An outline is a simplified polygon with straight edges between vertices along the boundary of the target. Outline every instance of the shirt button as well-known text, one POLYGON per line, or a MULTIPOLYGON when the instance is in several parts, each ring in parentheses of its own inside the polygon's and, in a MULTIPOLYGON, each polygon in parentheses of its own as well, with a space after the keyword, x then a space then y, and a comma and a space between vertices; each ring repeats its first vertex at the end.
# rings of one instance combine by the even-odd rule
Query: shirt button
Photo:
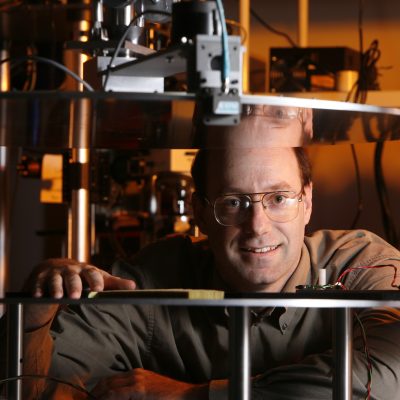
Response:
POLYGON ((284 331, 288 328, 288 324, 286 322, 282 324, 282 330, 284 331))

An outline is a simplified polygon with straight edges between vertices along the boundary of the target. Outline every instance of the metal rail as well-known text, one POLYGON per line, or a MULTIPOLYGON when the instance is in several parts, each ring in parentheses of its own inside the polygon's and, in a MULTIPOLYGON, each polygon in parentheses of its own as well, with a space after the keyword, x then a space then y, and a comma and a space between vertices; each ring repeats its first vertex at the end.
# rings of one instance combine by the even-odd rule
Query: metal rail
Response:
MULTIPOLYGON (((351 400, 352 396, 352 308, 358 308, 387 306, 400 307, 400 291, 366 291, 364 292, 351 292, 329 293, 317 292, 294 294, 266 294, 257 298, 233 298, 221 300, 193 300, 162 297, 146 298, 106 298, 73 300, 69 299, 36 299, 20 297, 11 297, 4 299, 0 299, 0 303, 6 303, 9 307, 9 317, 11 322, 8 333, 9 347, 9 376, 15 376, 20 375, 22 347, 22 320, 23 304, 44 304, 48 303, 67 304, 148 304, 170 306, 208 306, 229 307, 230 321, 229 333, 230 337, 230 363, 231 367, 229 387, 229 400, 249 400, 251 395, 250 382, 250 338, 249 307, 273 307, 280 306, 302 308, 335 308, 333 348, 334 356, 333 400, 351 400)), ((21 389, 15 386, 11 389, 15 395, 12 400, 21 400, 21 389)))

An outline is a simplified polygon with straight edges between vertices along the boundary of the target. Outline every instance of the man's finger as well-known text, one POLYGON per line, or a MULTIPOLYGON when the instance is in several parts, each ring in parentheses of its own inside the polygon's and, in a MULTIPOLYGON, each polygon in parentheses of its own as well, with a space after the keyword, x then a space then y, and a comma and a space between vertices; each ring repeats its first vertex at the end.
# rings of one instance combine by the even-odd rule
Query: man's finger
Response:
POLYGON ((105 277, 104 282, 105 286, 104 288, 108 290, 132 290, 136 289, 136 284, 133 280, 125 279, 113 276, 109 274, 108 273, 105 277))
POLYGON ((32 291, 32 293, 33 297, 41 297, 44 295, 47 284, 46 282, 47 276, 43 275, 42 276, 38 276, 36 280, 32 285, 33 286, 28 289, 32 291))
POLYGON ((75 271, 68 271, 67 269, 63 275, 64 284, 67 294, 69 298, 76 298, 74 299, 80 298, 82 291, 83 286, 81 278, 79 274, 75 271))
POLYGON ((54 271, 47 279, 47 283, 48 291, 50 296, 56 298, 62 298, 64 293, 63 288, 63 279, 59 272, 60 271, 54 271))
POLYGON ((104 288, 104 272, 95 267, 91 266, 82 270, 81 274, 91 291, 102 291, 104 288))

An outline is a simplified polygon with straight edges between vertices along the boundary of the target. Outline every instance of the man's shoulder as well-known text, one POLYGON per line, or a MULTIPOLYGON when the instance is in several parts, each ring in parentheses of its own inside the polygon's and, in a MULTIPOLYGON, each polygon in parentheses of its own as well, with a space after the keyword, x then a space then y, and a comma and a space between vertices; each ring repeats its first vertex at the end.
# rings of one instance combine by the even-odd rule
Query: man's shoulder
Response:
MULTIPOLYGON (((308 251, 310 258, 311 267, 315 275, 319 269, 326 269, 328 274, 333 280, 342 271, 349 268, 361 268, 367 266, 374 266, 388 264, 400 266, 400 252, 380 237, 374 233, 366 230, 359 229, 357 230, 320 230, 315 232, 311 235, 305 237, 305 245, 308 251)), ((370 273, 377 275, 376 271, 370 273)), ((389 270, 389 274, 393 273, 389 270)))
POLYGON ((392 246, 386 241, 375 233, 364 229, 342 230, 330 230, 326 229, 316 231, 309 235, 305 236, 305 244, 310 248, 317 247, 320 251, 324 248, 329 249, 332 251, 341 249, 345 250, 347 249, 354 250, 371 246, 384 248, 386 253, 399 254, 398 250, 392 246))

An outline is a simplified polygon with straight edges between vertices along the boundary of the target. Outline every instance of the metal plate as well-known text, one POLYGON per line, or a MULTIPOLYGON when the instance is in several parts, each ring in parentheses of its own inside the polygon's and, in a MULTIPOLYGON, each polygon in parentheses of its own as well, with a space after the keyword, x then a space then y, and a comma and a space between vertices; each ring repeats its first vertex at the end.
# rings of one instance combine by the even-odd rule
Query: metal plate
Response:
POLYGON ((241 101, 244 111, 240 124, 235 127, 207 127, 203 125, 197 107, 194 118, 195 95, 182 93, 156 94, 149 93, 59 92, 8 92, 0 94, 0 146, 48 149, 61 149, 77 147, 128 149, 153 148, 202 148, 272 146, 296 146, 316 144, 332 144, 341 142, 356 143, 385 140, 396 140, 400 138, 400 109, 333 101, 271 96, 242 96, 241 101), (301 118, 288 119, 284 115, 293 114, 297 109, 301 118))

